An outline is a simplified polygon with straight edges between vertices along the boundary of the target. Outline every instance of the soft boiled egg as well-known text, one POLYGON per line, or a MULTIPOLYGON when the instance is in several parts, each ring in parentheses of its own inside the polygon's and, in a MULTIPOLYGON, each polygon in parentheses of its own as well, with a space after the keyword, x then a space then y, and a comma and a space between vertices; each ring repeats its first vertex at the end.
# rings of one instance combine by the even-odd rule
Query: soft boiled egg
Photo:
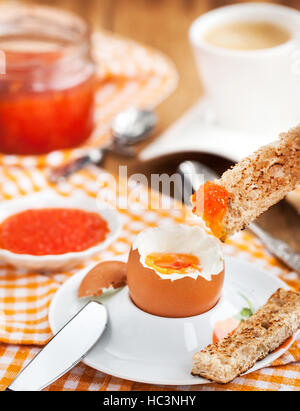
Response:
POLYGON ((216 305, 220 297, 224 279, 224 260, 220 241, 207 233, 200 227, 184 225, 171 225, 147 229, 139 234, 134 241, 129 256, 127 267, 127 278, 131 299, 141 309, 151 314, 166 317, 187 317, 197 315, 207 311, 216 305))

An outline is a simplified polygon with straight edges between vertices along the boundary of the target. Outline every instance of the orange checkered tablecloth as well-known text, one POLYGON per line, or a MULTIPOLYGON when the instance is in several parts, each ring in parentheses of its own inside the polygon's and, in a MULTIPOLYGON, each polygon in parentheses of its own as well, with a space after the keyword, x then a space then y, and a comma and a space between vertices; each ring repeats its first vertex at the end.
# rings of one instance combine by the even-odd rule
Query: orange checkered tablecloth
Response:
MULTIPOLYGON (((12 381, 17 374, 51 337, 47 314, 49 305, 56 291, 61 284, 80 269, 92 262, 90 260, 68 272, 62 272, 50 274, 42 274, 18 270, 0 264, 0 390, 5 389, 12 381)), ((272 366, 241 377, 226 385, 209 384, 205 385, 172 387, 148 385, 119 379, 102 373, 80 364, 52 385, 46 390, 189 390, 300 390, 300 336, 285 355, 278 360, 272 366)), ((144 190, 144 195, 132 200, 128 209, 118 210, 123 215, 124 225, 120 236, 110 247, 92 259, 96 261, 128 253, 132 239, 142 229, 171 221, 179 223, 185 221, 186 213, 185 209, 157 210, 145 207, 145 201, 149 198, 159 199, 158 194, 144 190)), ((286 271, 263 247, 257 240, 247 233, 240 233, 228 241, 224 248, 225 253, 249 260, 253 263, 265 268, 275 276, 278 276, 295 289, 300 289, 300 282, 296 274, 286 271)), ((45 176, 45 171, 41 169, 22 169, 18 167, 1 167, 0 172, 0 197, 3 201, 47 189, 51 189, 45 176)), ((68 196, 80 191, 96 199, 99 190, 112 191, 110 174, 93 167, 75 174, 66 182, 54 188, 59 194, 68 196)), ((120 182, 119 189, 123 190, 125 182, 120 182)))

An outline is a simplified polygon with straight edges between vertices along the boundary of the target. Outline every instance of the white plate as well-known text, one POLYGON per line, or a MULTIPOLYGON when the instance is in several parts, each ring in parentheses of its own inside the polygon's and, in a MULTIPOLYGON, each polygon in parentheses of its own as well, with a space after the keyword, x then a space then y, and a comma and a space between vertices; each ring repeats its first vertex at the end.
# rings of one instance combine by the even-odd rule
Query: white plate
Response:
POLYGON ((54 270, 68 268, 96 254, 110 245, 118 236, 122 227, 120 215, 114 210, 103 206, 99 207, 99 203, 95 199, 82 194, 70 196, 61 196, 51 189, 40 193, 18 198, 13 200, 5 201, 0 204, 0 223, 10 216, 28 209, 55 208, 74 208, 97 213, 106 220, 110 231, 104 241, 81 252, 73 252, 57 255, 36 256, 24 254, 19 254, 0 248, 0 260, 16 267, 33 270, 54 270))
MULTIPOLYGON (((108 327, 98 343, 86 357, 83 362, 95 369, 117 377, 139 382, 168 385, 185 385, 202 384, 210 382, 202 378, 194 377, 190 374, 193 354, 212 342, 212 335, 214 324, 219 321, 237 314, 245 304, 242 294, 252 301, 255 308, 260 307, 280 287, 288 288, 282 281, 250 264, 230 257, 225 259, 226 267, 226 276, 223 295, 216 307, 204 314, 194 317, 174 319, 158 317, 146 313, 137 308, 130 300, 127 287, 106 296, 99 298, 108 309, 109 319, 108 327)), ((77 292, 80 282, 88 270, 86 268, 66 282, 57 292, 50 306, 49 317, 50 326, 53 333, 58 332, 68 320, 78 312, 87 301, 77 299, 77 292)), ((272 361, 281 356, 288 346, 276 352, 272 353, 253 367, 250 372, 269 365, 272 361)))

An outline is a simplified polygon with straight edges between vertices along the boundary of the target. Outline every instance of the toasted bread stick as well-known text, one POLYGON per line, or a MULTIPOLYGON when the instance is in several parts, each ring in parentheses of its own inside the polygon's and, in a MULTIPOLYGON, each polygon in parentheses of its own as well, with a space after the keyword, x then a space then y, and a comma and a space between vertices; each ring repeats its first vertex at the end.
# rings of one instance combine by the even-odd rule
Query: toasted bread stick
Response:
POLYGON ((289 203, 293 205, 300 215, 300 186, 298 185, 295 190, 290 193, 287 195, 287 199, 289 202, 289 203))
MULTIPOLYGON (((279 140, 271 144, 262 147, 250 156, 241 161, 234 167, 225 172, 222 177, 214 182, 216 184, 227 190, 229 196, 226 211, 218 228, 218 232, 213 233, 222 240, 247 226, 252 221, 274 204, 278 202, 282 199, 300 183, 300 124, 286 133, 281 134, 279 140)), ((203 208, 200 207, 200 201, 195 200, 201 196, 201 186, 193 200, 194 210, 195 214, 203 216, 203 208)), ((204 203, 204 212, 206 206, 204 203)))
POLYGON ((241 323, 239 327, 229 336, 219 341, 214 345, 210 345, 203 350, 195 354, 193 358, 193 363, 192 374, 200 376, 219 383, 227 383, 248 370, 258 361, 262 359, 277 348, 296 332, 300 325, 300 293, 289 290, 282 289, 278 289, 269 299, 252 317, 241 323))

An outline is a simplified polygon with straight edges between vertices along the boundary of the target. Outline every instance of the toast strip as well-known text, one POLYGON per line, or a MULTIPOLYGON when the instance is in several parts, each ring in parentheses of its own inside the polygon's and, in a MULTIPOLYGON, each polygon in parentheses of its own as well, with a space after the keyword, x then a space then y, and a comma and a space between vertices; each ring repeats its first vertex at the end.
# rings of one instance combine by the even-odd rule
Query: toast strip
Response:
POLYGON ((287 201, 289 201, 296 209, 299 214, 300 214, 300 185, 299 185, 295 188, 297 189, 293 191, 287 195, 287 201))
POLYGON ((264 358, 271 352, 277 348, 296 332, 300 325, 300 293, 289 290, 282 289, 278 289, 260 309, 255 314, 245 321, 230 335, 219 341, 214 345, 210 345, 203 350, 195 354, 193 358, 193 363, 192 374, 206 378, 219 383, 228 383, 251 368, 256 362, 264 358))
MULTIPOLYGON (((227 208, 221 223, 221 230, 216 235, 222 240, 236 232, 244 228, 253 220, 265 211, 271 206, 284 198, 286 194, 295 189, 296 185, 300 183, 300 124, 288 132, 281 134, 279 140, 271 144, 262 147, 250 156, 241 161, 233 168, 225 172, 221 178, 214 182, 226 189, 229 194, 229 198, 227 208)), ((201 186, 194 198, 194 212, 198 215, 203 215, 199 202, 195 201, 199 191, 199 198, 201 195, 201 186)))

